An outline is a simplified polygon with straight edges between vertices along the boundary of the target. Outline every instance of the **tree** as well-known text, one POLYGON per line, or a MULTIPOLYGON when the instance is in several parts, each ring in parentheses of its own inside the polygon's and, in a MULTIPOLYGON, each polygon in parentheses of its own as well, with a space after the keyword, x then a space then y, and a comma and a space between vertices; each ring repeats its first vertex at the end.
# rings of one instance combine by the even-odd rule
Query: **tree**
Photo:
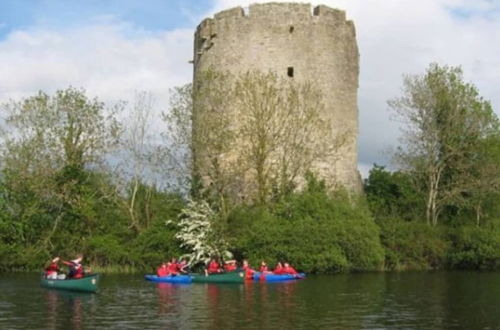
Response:
POLYGON ((303 181, 306 174, 315 162, 323 162, 336 156, 336 152, 345 142, 346 132, 339 132, 335 135, 330 121, 323 118, 324 109, 323 96, 319 90, 310 82, 298 83, 293 80, 281 78, 276 74, 271 72, 266 73, 252 71, 236 77, 235 90, 235 101, 238 108, 239 127, 238 133, 241 163, 246 164, 248 171, 255 177, 256 187, 256 200, 262 203, 270 198, 272 191, 279 195, 291 191, 299 180, 303 181))
POLYGON ((472 209, 475 215, 475 223, 479 227, 482 219, 489 215, 494 216, 499 213, 498 202, 500 199, 500 129, 496 134, 492 134, 481 141, 478 147, 476 158, 468 174, 465 179, 470 181, 470 186, 467 192, 465 201, 467 206, 472 209))
MULTIPOLYGON (((151 94, 146 92, 138 92, 125 120, 125 125, 127 128, 122 136, 120 151, 124 156, 120 167, 123 173, 121 173, 121 188, 127 192, 127 198, 122 198, 119 191, 116 199, 118 203, 126 208, 130 221, 130 227, 139 232, 151 222, 149 218, 141 219, 138 215, 137 205, 138 194, 144 194, 141 197, 143 206, 148 207, 152 191, 156 187, 145 185, 144 183, 152 180, 158 160, 156 156, 157 152, 153 144, 154 132, 153 121, 154 100, 151 94)), ((150 212, 142 212, 147 216, 150 212)))
POLYGON ((391 172, 385 169, 385 167, 375 164, 369 172, 369 176, 364 183, 364 190, 371 210, 376 219, 399 218, 397 219, 413 220, 421 218, 423 214, 421 206, 425 204, 419 189, 412 180, 412 174, 400 171, 391 172))
POLYGON ((474 184, 468 174, 478 163, 480 156, 480 144, 498 128, 498 121, 493 112, 490 103, 480 97, 475 86, 463 81, 462 69, 431 64, 424 75, 405 76, 403 84, 403 96, 389 101, 389 105, 404 125, 402 140, 402 146, 395 155, 397 161, 402 167, 415 173, 415 179, 425 184, 426 204, 426 219, 429 224, 436 225, 440 215, 446 207, 452 205, 462 208, 468 192, 474 184))
MULTIPOLYGON (((194 201, 190 200, 185 208, 179 213, 179 222, 175 225, 179 228, 175 237, 181 242, 181 246, 189 251, 189 254, 182 256, 188 259, 188 265, 194 265, 201 263, 208 264, 211 257, 226 258, 231 258, 232 254, 228 250, 228 245, 223 236, 218 215, 210 206, 206 201, 194 201)), ((173 224, 173 221, 167 221, 167 225, 173 224)))
POLYGON ((114 117, 120 109, 119 105, 111 109, 105 109, 104 104, 96 99, 89 99, 83 91, 71 87, 57 92, 52 96, 40 91, 37 95, 18 101, 11 101, 3 106, 6 116, 7 128, 4 137, 2 152, 2 178, 9 205, 9 213, 14 222, 22 242, 29 244, 36 244, 41 250, 51 244, 51 240, 65 216, 73 229, 81 223, 75 220, 87 202, 86 197, 97 193, 85 188, 85 183, 92 179, 91 170, 102 163, 105 155, 116 145, 120 127, 114 117))
POLYGON ((170 106, 168 111, 162 113, 162 119, 166 125, 167 130, 162 133, 165 142, 164 147, 158 152, 162 157, 162 162, 165 166, 164 171, 171 174, 167 179, 176 184, 179 191, 189 190, 196 191, 192 178, 193 172, 192 143, 193 92, 192 84, 190 83, 170 90, 170 106))

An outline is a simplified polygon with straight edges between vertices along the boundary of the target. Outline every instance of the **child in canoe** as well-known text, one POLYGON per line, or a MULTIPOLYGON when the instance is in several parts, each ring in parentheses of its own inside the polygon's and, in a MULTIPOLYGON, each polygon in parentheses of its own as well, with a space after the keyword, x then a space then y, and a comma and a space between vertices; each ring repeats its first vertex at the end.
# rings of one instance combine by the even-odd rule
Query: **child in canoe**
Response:
POLYGON ((65 265, 69 266, 69 269, 68 278, 77 279, 84 277, 85 273, 84 269, 81 263, 83 259, 83 255, 79 254, 76 259, 69 261, 62 261, 65 265))
POLYGON ((167 264, 164 261, 157 269, 157 276, 160 277, 168 276, 169 275, 168 268, 167 264))
POLYGON ((205 275, 207 276, 210 274, 215 274, 224 272, 217 260, 214 258, 212 258, 209 263, 207 268, 205 270, 205 275))
POLYGON ((229 260, 224 262, 224 271, 227 272, 235 271, 237 269, 236 260, 229 260))
POLYGON ((285 262, 282 270, 282 274, 294 275, 298 275, 298 273, 289 263, 285 262))
POLYGON ((179 264, 176 258, 174 256, 169 263, 167 265, 169 275, 174 276, 179 274, 180 273, 180 269, 179 264))
POLYGON ((58 274, 59 270, 60 271, 58 263, 60 259, 59 257, 55 257, 51 262, 45 269, 45 277, 48 279, 58 279, 60 276, 61 278, 59 279, 64 279, 62 277, 66 275, 64 274, 58 274))
POLYGON ((245 278, 246 280, 250 280, 253 279, 253 276, 255 272, 255 270, 254 270, 250 267, 249 263, 245 258, 243 261, 242 268, 245 272, 245 278))
POLYGON ((189 266, 185 259, 182 259, 182 257, 178 264, 178 269, 181 274, 188 274, 189 272, 189 266))
POLYGON ((279 275, 283 274, 283 266, 281 262, 278 262, 273 272, 275 275, 279 275))
POLYGON ((266 262, 262 260, 261 265, 259 269, 259 272, 263 274, 268 274, 272 273, 269 269, 266 262))

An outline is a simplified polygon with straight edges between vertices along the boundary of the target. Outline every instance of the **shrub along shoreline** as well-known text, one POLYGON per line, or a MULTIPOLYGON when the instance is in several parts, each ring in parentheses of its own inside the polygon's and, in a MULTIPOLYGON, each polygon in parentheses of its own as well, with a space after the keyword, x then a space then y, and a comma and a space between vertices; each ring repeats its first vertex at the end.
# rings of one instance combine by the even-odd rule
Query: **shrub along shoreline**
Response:
MULTIPOLYGON (((305 273, 328 274, 347 272, 397 271, 443 269, 500 269, 500 227, 493 220, 480 227, 470 224, 430 226, 422 221, 408 220, 386 215, 387 210, 381 211, 375 207, 368 188, 368 195, 354 200, 343 191, 329 192, 321 182, 311 178, 306 188, 300 192, 295 192, 266 205, 237 206, 228 214, 226 223, 219 228, 229 244, 229 248, 236 258, 247 258, 253 266, 265 259, 271 267, 277 260, 286 260, 305 273)), ((85 254, 85 263, 95 271, 115 273, 151 272, 161 262, 173 256, 179 256, 185 253, 176 237, 176 227, 165 225, 165 219, 175 219, 185 205, 184 200, 177 194, 162 193, 157 191, 151 201, 158 211, 152 216, 150 225, 139 233, 129 226, 124 215, 116 207, 105 214, 95 211, 108 221, 92 232, 76 235, 67 228, 72 222, 62 222, 58 234, 51 237, 51 245, 44 249, 36 245, 23 245, 16 241, 6 244, 4 235, 0 248, 0 271, 39 271, 52 256, 58 255, 68 258, 81 251, 85 254), (109 220, 110 212, 115 214, 113 221, 109 220), (76 236, 77 240, 67 239, 76 236)))

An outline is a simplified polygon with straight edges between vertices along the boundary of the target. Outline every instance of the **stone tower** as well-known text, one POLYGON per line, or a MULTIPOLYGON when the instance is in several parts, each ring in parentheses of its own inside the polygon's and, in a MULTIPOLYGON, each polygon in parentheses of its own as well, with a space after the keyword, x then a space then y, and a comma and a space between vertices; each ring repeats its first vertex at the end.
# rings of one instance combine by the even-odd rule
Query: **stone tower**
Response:
POLYGON ((314 165, 314 171, 329 184, 340 183, 351 191, 360 192, 362 188, 357 166, 357 150, 358 120, 357 97, 359 66, 359 55, 353 21, 346 20, 345 12, 321 5, 311 9, 311 4, 289 3, 267 3, 263 4, 251 4, 247 11, 240 7, 233 8, 215 14, 214 18, 207 18, 200 23, 195 33, 194 48, 194 81, 196 85, 197 74, 205 69, 214 68, 237 74, 251 70, 273 71, 282 76, 302 82, 309 81, 316 84, 323 94, 325 109, 323 116, 330 118, 334 124, 334 130, 347 132, 346 141, 335 158, 323 163, 314 165))

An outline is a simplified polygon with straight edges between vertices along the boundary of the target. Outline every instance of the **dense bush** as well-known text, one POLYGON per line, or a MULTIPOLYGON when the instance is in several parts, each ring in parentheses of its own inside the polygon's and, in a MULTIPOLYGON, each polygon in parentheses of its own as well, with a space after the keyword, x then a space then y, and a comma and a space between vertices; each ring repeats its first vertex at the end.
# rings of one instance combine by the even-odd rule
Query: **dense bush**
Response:
POLYGON ((345 271, 378 270, 382 268, 384 253, 379 240, 379 230, 362 203, 350 200, 345 192, 328 193, 325 186, 310 177, 308 186, 303 192, 290 195, 270 206, 241 207, 231 214, 229 220, 229 234, 232 239, 235 255, 248 258, 255 266, 262 260, 274 263, 280 260, 289 261, 302 271, 328 273, 345 271))
POLYGON ((378 222, 381 229, 381 241, 385 249, 385 268, 388 270, 409 270, 439 268, 444 267, 444 261, 448 243, 442 236, 442 228, 432 227, 422 222, 412 222, 395 219, 385 219, 378 222))
POLYGON ((464 226, 456 228, 450 228, 448 235, 449 239, 452 243, 447 254, 447 258, 448 266, 452 268, 467 269, 498 269, 500 266, 500 230, 499 226, 491 226, 491 228, 483 228, 475 226, 464 226))
POLYGON ((364 188, 369 207, 375 218, 398 217, 405 220, 420 220, 424 215, 425 204, 423 196, 420 194, 410 173, 400 172, 402 171, 390 172, 383 167, 375 164, 370 171, 369 176, 364 183, 364 188))

